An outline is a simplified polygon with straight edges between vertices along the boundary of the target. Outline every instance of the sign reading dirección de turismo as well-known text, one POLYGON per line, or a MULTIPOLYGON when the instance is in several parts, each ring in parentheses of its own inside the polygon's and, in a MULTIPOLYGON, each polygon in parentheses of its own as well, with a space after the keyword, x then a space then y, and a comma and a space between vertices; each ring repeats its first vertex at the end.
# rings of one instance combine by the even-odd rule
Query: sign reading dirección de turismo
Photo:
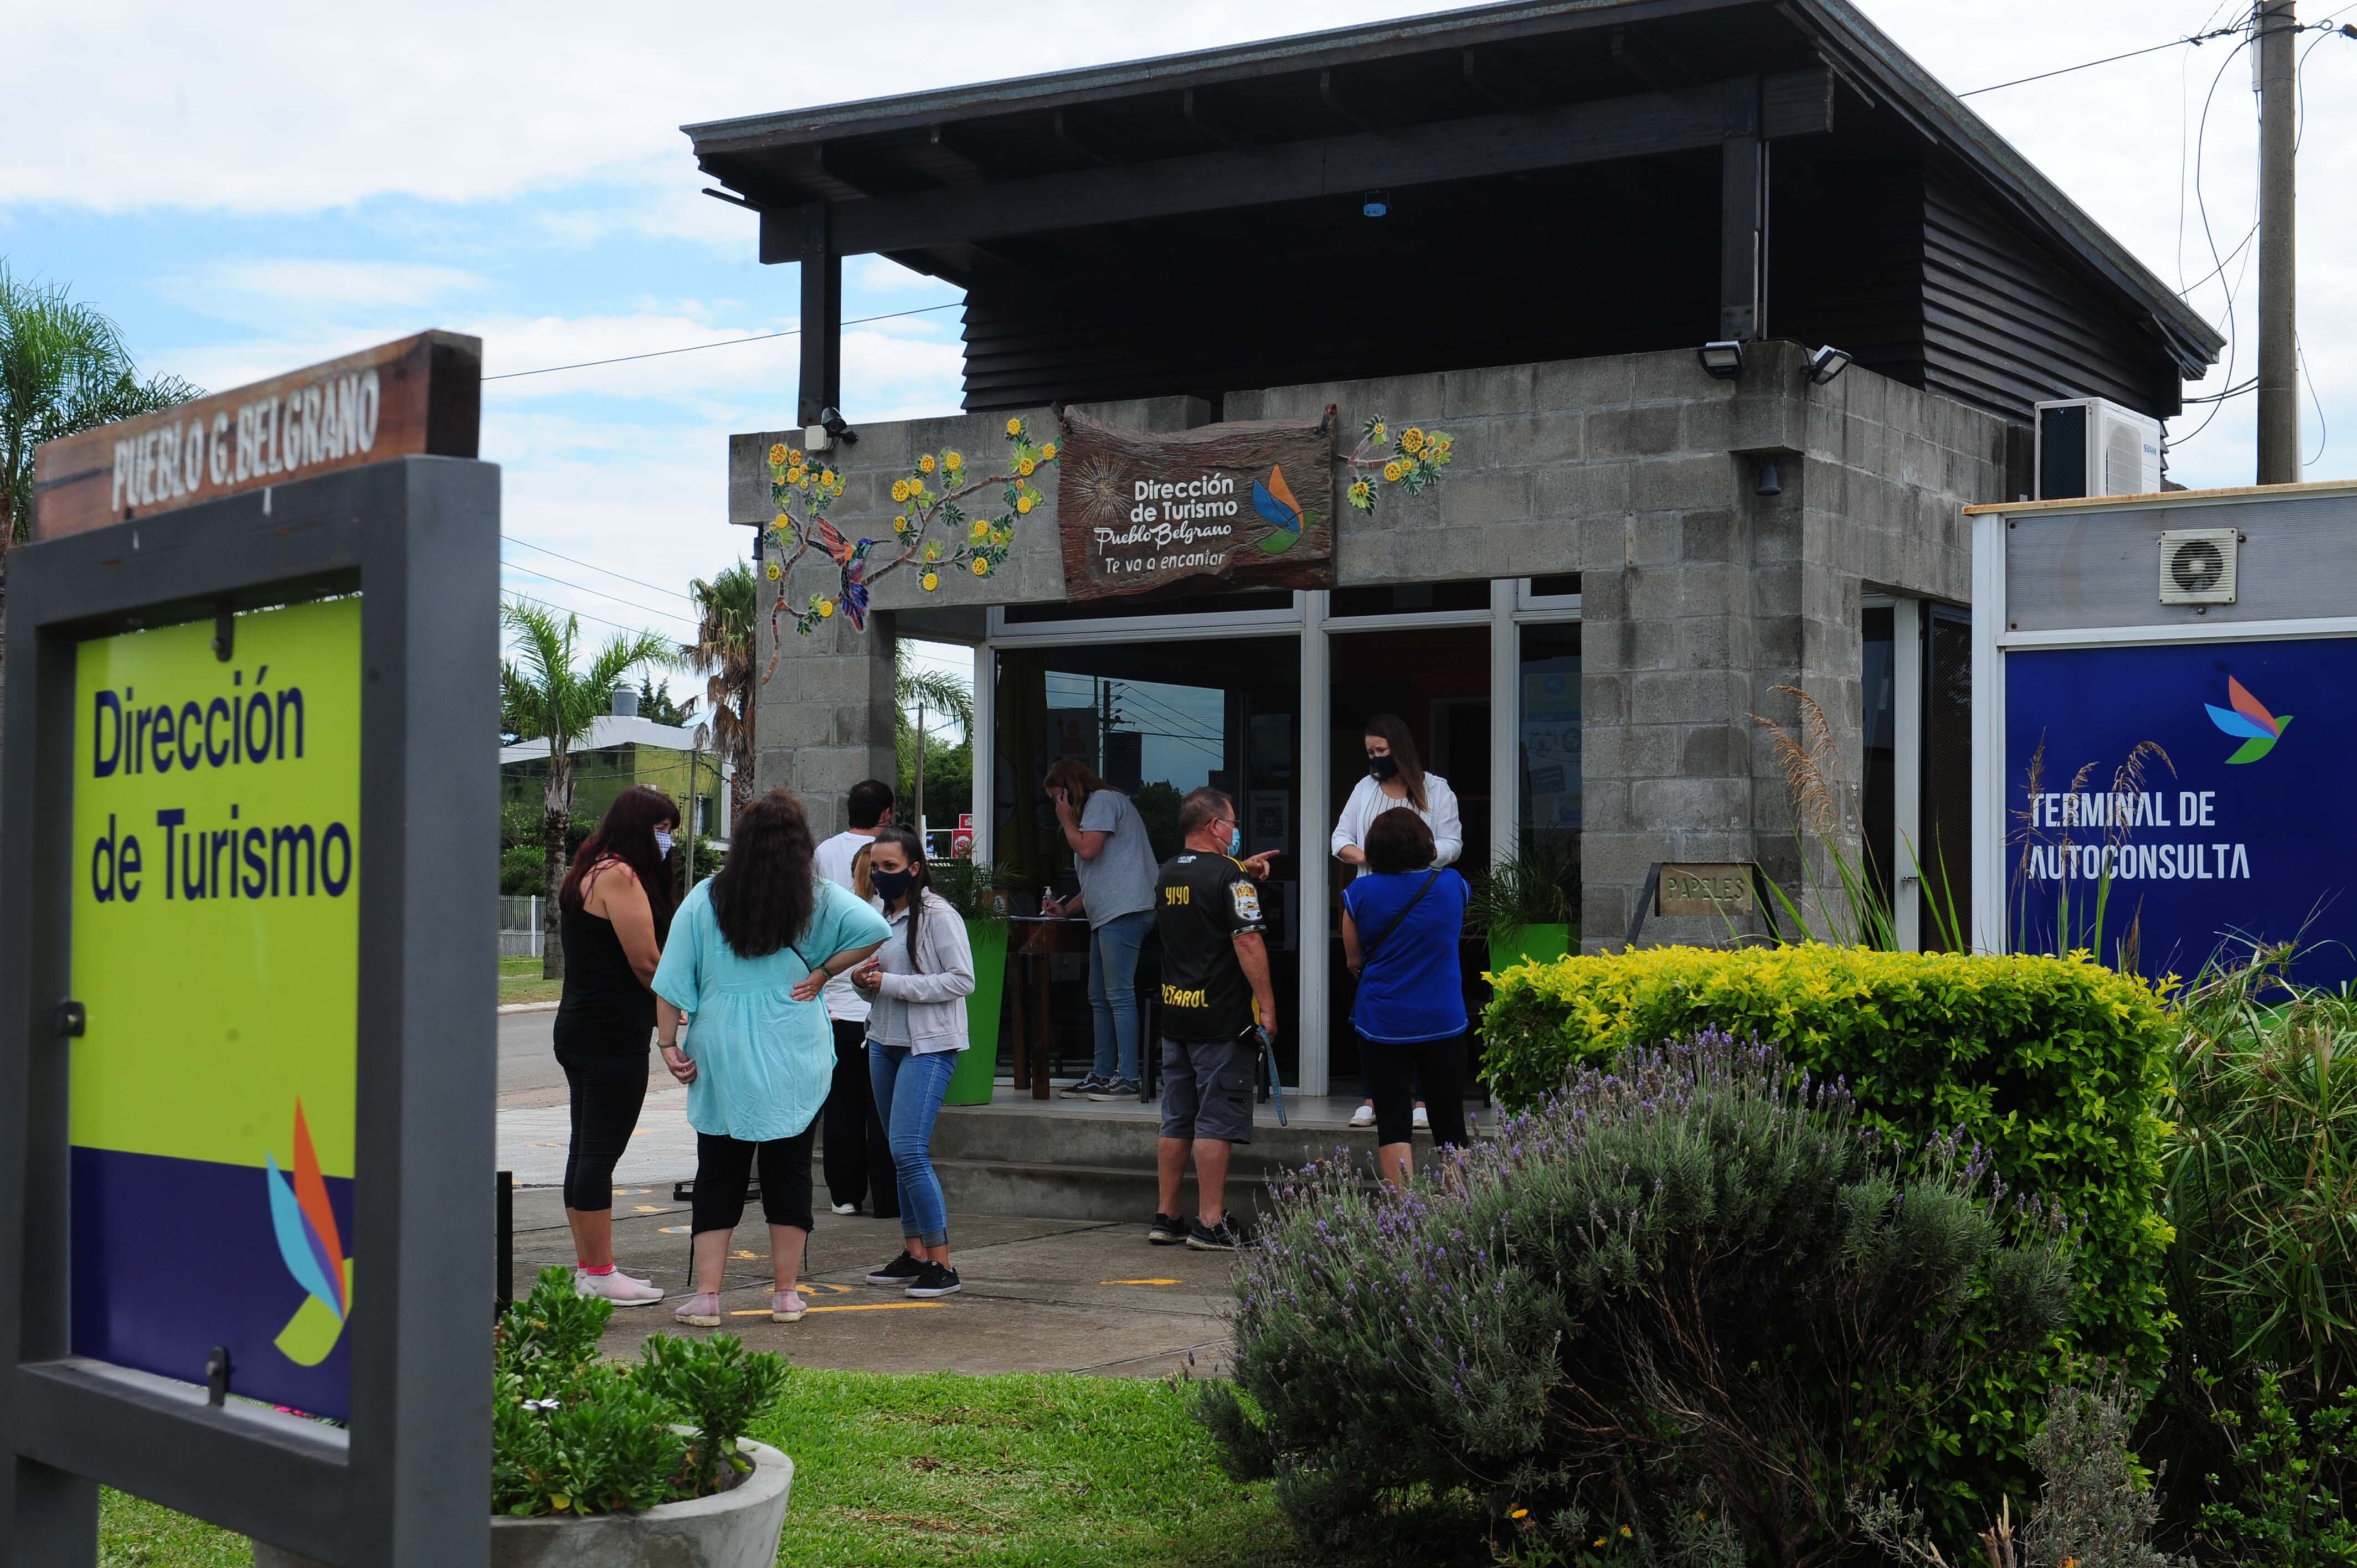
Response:
POLYGON ((2323 639, 2015 651, 2006 659, 2006 762, 2009 924, 2017 950, 2091 944, 2098 895, 2103 896, 2103 958, 2117 962, 2132 932, 2134 967, 2149 975, 2192 975, 2222 945, 2304 940, 2296 975, 2308 983, 2334 984, 2357 976, 2357 824, 2346 809, 2347 780, 2357 774, 2357 739, 2345 721, 2357 693, 2357 641, 2323 639))
POLYGON ((88 1019, 71 1064, 72 1342, 76 1354, 200 1382, 213 1349, 228 1350, 237 1392, 332 1417, 350 1413, 344 1326, 353 1307, 352 1190, 359 947, 360 599, 349 596, 235 617, 230 660, 217 657, 211 621, 93 639, 78 649, 75 734, 72 984, 88 1019))

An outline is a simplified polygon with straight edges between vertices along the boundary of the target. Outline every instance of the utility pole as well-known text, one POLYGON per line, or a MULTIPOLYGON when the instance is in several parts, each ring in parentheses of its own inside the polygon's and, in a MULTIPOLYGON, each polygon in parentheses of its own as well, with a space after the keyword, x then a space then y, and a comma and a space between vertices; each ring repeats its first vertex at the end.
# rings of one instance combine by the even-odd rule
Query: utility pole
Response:
POLYGON ((2255 0, 2253 21, 2258 75, 2260 134, 2259 336, 2256 397, 2256 483, 2295 483, 2300 477, 2300 422, 2298 392, 2295 162, 2297 78, 2295 0, 2255 0))
POLYGON ((920 693, 917 703, 914 800, 915 824, 921 850, 925 843, 925 817, 924 798, 925 778, 926 717, 924 695, 920 693))

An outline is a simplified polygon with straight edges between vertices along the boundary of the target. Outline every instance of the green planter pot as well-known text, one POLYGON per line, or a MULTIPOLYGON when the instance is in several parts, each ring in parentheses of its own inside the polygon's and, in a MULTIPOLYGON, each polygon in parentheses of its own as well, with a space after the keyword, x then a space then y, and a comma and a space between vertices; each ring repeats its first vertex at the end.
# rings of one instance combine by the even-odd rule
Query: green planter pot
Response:
POLYGON ((1491 932, 1490 939, 1490 972, 1495 975, 1522 961, 1547 962, 1566 956, 1569 950, 1571 928, 1566 924, 1524 926, 1504 934, 1491 932))
POLYGON ((945 1103, 958 1105, 989 1104, 997 1073, 998 1038, 1006 972, 1009 926, 1004 919, 968 918, 965 924, 974 960, 977 986, 967 1001, 970 1047, 961 1054, 945 1096, 945 1103))

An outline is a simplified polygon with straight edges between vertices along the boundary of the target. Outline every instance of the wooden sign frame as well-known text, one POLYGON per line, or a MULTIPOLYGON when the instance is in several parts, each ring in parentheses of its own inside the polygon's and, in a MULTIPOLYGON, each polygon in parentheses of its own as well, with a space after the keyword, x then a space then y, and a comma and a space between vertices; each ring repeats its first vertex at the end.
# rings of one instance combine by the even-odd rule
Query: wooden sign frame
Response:
POLYGON ((220 498, 396 457, 423 455, 471 458, 479 455, 482 344, 479 338, 436 329, 165 410, 43 444, 36 453, 32 538, 54 539, 220 498))

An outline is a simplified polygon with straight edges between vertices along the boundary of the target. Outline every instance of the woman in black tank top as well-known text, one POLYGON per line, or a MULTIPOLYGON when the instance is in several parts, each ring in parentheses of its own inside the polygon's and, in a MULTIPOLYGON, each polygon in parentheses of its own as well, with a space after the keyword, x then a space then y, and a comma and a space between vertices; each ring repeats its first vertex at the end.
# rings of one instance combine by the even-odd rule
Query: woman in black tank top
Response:
POLYGON ((555 1053, 570 1087, 571 1134, 565 1179, 565 1202, 576 1249, 576 1291, 628 1306, 662 1300, 662 1289, 614 1269, 611 1235, 612 1172, 636 1124, 646 1092, 650 1039, 655 1026, 655 998, 649 988, 673 908, 666 863, 680 811, 667 796, 643 786, 619 794, 576 856, 558 895, 559 929, 565 961, 563 994, 554 1026, 555 1053))

